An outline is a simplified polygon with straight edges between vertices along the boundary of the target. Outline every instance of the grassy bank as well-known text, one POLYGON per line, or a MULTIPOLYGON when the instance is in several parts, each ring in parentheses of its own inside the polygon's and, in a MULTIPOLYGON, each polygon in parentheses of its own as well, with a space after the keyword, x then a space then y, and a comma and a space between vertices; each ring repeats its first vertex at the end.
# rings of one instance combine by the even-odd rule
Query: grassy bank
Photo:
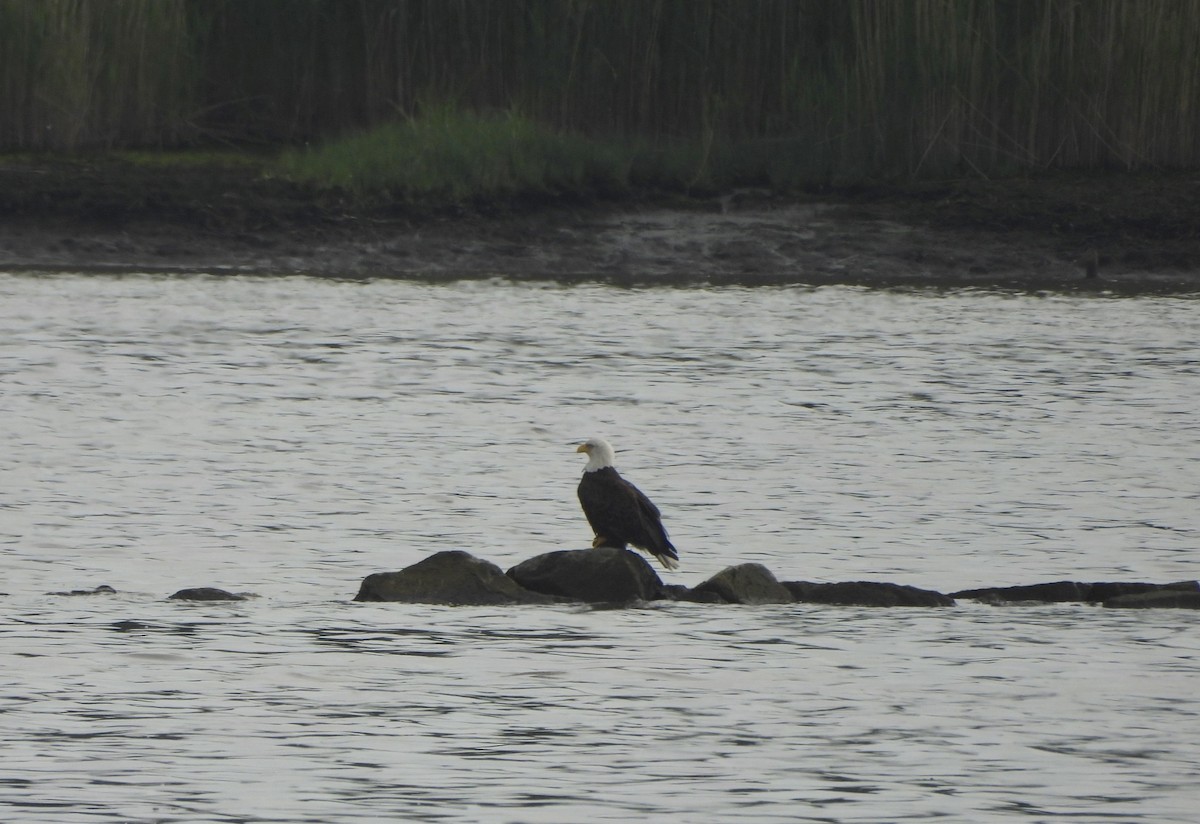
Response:
MULTIPOLYGON (((668 154, 684 176, 745 176, 744 165, 770 177, 817 182, 969 176, 984 178, 1055 169, 1171 169, 1200 167, 1200 0, 644 0, 499 0, 492 2, 426 0, 0 0, 0 150, 53 150, 218 144, 298 145, 327 140, 437 111, 512 112, 556 135, 585 135, 601 147, 614 139, 668 154)), ((545 162, 566 181, 636 174, 637 155, 576 167, 579 156, 598 154, 591 146, 545 162)), ((512 163, 533 163, 525 150, 512 163)))
POLYGON ((388 201, 438 205, 477 200, 546 195, 601 193, 626 189, 633 152, 619 141, 602 142, 575 136, 559 134, 517 115, 481 116, 441 109, 423 117, 391 123, 311 148, 288 150, 274 165, 285 177, 323 189, 340 189, 361 202, 388 201))

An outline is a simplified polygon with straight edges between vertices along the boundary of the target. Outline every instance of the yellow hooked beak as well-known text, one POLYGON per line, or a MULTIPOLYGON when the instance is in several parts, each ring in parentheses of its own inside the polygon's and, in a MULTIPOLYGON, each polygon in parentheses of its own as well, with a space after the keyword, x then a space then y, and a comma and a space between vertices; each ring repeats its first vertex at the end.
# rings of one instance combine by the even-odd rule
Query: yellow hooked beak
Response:
POLYGON ((588 444, 584 443, 579 445, 575 451, 578 453, 586 453, 590 452, 590 448, 588 444))

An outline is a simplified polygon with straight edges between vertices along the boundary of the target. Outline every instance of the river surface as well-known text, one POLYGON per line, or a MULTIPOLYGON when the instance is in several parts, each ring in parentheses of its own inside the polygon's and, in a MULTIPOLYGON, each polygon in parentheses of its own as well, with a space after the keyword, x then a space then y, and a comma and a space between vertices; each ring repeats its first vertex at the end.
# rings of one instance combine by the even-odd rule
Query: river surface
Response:
POLYGON ((1110 610, 1080 605, 914 609, 656 604, 630 609, 567 607, 465 608, 351 602, 365 574, 402 568, 442 549, 464 549, 506 567, 541 552, 587 546, 591 536, 574 497, 584 438, 604 434, 618 449, 618 467, 659 504, 683 562, 666 581, 694 585, 732 563, 762 562, 784 580, 883 580, 941 590, 1062 580, 1171 581, 1196 578, 1200 542, 1200 301, 1184 297, 1125 298, 829 287, 663 288, 228 277, 0 276, 0 554, 0 821, 54 824, 136 822, 725 822, 1195 822, 1200 804, 1200 615, 1190 610, 1110 610), (168 602, 178 588, 209 585, 253 595, 243 603, 168 602), (106 583, 115 594, 62 595, 106 583))

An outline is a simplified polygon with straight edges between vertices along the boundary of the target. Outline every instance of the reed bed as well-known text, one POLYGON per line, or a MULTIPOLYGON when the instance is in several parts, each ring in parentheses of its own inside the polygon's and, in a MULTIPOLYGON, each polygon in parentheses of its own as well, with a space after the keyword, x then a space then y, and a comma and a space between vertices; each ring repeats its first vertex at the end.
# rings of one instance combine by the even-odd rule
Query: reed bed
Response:
POLYGON ((1200 0, 525 0, 0 0, 0 149, 75 150, 115 146, 184 146, 218 142, 302 145, 450 109, 482 116, 513 115, 556 134, 658 147, 683 146, 697 176, 816 182, 971 174, 989 176, 1052 168, 1196 168, 1200 154, 1200 0))
POLYGON ((194 109, 198 75, 188 46, 189 14, 183 3, 140 0, 107 0, 104 4, 87 0, 0 0, 0 149, 71 149, 125 145, 175 145, 192 137, 189 119, 194 109))

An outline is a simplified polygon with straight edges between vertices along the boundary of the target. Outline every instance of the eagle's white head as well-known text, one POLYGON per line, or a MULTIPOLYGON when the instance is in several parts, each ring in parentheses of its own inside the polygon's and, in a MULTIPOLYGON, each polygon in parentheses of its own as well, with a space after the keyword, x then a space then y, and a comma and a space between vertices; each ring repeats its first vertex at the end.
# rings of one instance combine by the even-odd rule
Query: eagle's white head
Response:
POLYGON ((608 467, 614 466, 615 454, 612 446, 605 439, 598 437, 593 437, 577 447, 577 452, 588 454, 588 461, 584 469, 586 473, 608 467))

